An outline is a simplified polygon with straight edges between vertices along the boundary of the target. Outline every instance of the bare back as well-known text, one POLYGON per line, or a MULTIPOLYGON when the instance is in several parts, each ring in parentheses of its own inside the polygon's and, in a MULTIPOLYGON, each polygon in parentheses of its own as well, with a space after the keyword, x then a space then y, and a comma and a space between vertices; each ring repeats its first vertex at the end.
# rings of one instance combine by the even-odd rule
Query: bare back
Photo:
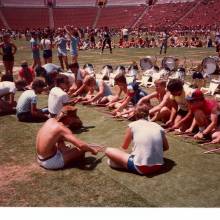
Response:
POLYGON ((57 151, 57 147, 58 141, 62 139, 62 135, 64 127, 61 123, 57 122, 58 121, 54 118, 51 118, 42 126, 38 132, 36 140, 36 149, 38 154, 44 157, 51 156, 51 154, 53 154, 57 151))

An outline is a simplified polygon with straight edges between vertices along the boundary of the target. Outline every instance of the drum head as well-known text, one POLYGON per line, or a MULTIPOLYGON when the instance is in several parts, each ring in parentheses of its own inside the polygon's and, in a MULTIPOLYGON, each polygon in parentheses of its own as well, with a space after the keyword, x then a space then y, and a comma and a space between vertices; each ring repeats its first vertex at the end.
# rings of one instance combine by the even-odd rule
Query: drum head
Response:
POLYGON ((146 70, 151 69, 154 65, 154 61, 152 57, 145 57, 147 58, 142 58, 140 61, 140 66, 142 70, 146 70))
POLYGON ((217 69, 216 59, 215 61, 215 59, 211 57, 206 57, 208 58, 203 59, 202 63, 203 71, 204 74, 207 75, 213 74, 217 69))
POLYGON ((170 70, 171 71, 175 70, 177 67, 176 59, 172 57, 165 57, 162 61, 162 67, 170 70))

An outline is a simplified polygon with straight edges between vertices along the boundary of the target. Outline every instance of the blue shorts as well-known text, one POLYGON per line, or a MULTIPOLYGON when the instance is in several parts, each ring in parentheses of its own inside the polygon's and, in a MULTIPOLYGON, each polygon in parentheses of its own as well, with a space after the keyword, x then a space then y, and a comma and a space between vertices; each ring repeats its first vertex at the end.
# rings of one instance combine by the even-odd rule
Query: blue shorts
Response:
POLYGON ((133 173, 141 174, 143 173, 140 173, 140 172, 135 165, 133 159, 134 159, 134 155, 130 155, 128 159, 127 166, 128 170, 133 173))
POLYGON ((44 50, 43 52, 43 56, 46 60, 47 59, 52 57, 52 50, 44 50))

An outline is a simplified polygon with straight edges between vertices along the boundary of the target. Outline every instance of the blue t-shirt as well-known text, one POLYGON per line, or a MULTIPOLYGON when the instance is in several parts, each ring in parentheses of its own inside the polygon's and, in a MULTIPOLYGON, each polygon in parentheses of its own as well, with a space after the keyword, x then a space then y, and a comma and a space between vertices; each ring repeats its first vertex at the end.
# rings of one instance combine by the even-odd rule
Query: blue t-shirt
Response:
POLYGON ((132 82, 134 83, 129 83, 127 86, 127 95, 131 97, 131 101, 133 105, 136 105, 141 98, 147 95, 147 93, 140 88, 137 82, 132 82))
POLYGON ((34 91, 35 90, 27 90, 23 92, 19 98, 17 103, 16 110, 17 114, 22 113, 32 112, 31 111, 31 105, 33 104, 37 104, 37 96, 34 91))
POLYGON ((77 55, 78 53, 78 49, 79 37, 72 37, 71 40, 71 54, 73 55, 77 55))

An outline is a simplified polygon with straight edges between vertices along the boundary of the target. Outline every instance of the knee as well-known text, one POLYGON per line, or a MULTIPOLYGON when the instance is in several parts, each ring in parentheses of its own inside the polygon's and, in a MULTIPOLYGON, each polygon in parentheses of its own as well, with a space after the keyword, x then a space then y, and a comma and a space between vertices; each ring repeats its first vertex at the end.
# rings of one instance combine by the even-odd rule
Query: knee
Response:
POLYGON ((203 111, 199 110, 197 110, 194 114, 195 119, 197 124, 199 125, 197 126, 203 126, 207 124, 207 119, 203 111))
POLYGON ((107 149, 106 147, 105 153, 108 157, 109 156, 113 154, 114 150, 114 148, 108 147, 107 149))

